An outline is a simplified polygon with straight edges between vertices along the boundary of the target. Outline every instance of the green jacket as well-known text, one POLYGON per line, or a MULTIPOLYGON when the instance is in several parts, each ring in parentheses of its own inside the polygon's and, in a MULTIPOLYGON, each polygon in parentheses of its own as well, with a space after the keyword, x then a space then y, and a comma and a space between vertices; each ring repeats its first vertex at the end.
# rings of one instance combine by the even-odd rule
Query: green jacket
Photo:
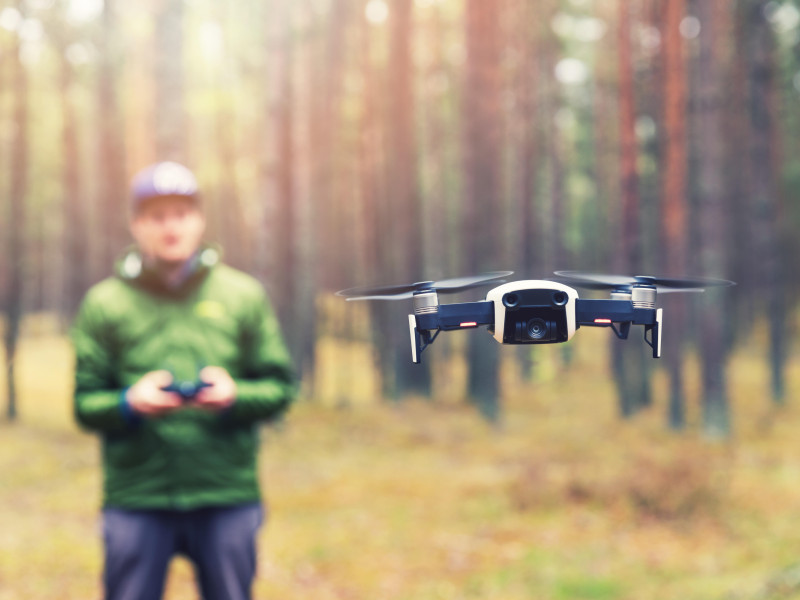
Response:
POLYGON ((260 500, 256 463, 259 436, 257 423, 277 418, 289 405, 294 393, 289 357, 273 311, 260 284, 255 279, 218 262, 217 251, 207 248, 193 261, 186 280, 176 289, 168 289, 155 274, 143 269, 139 255, 133 250, 119 263, 117 276, 104 280, 88 291, 72 331, 76 358, 75 415, 81 425, 101 434, 104 477, 104 506, 126 508, 189 509, 251 502, 260 500), (145 418, 132 414, 123 399, 124 391, 150 370, 168 369, 179 380, 194 381, 200 368, 213 365, 226 368, 237 384, 237 401, 226 411, 216 414, 190 407, 158 418, 145 418))

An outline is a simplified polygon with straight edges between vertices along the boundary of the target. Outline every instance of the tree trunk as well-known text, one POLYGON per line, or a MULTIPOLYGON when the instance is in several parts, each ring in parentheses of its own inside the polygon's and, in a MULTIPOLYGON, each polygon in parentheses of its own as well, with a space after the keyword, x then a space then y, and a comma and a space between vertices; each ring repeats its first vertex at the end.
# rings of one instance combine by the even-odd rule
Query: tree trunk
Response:
POLYGON ((747 20, 750 37, 748 45, 750 61, 750 108, 751 214, 753 237, 753 269, 756 296, 767 316, 769 326, 771 381, 772 398, 777 403, 782 403, 785 395, 785 380, 787 312, 785 298, 785 276, 783 272, 781 214, 777 190, 775 150, 778 146, 778 133, 773 100, 775 89, 775 47, 774 34, 766 14, 769 2, 765 0, 750 0, 747 4, 747 20))
POLYGON ((236 148, 232 125, 237 118, 230 109, 223 93, 218 93, 218 99, 215 111, 216 159, 219 166, 220 178, 216 185, 218 215, 220 220, 226 259, 232 266, 250 272, 252 267, 251 229, 246 222, 236 174, 236 148))
POLYGON ((268 123, 264 136, 269 142, 265 172, 267 194, 263 213, 265 221, 258 232, 265 243, 259 250, 259 259, 265 260, 266 268, 262 274, 271 293, 295 361, 299 364, 301 357, 297 341, 304 327, 300 322, 296 299, 300 292, 296 275, 299 266, 298 253, 297 203, 298 197, 296 188, 295 91, 292 75, 294 66, 294 50, 291 32, 292 14, 291 5, 281 0, 274 0, 266 14, 268 36, 265 50, 268 58, 266 114, 268 123))
MULTIPOLYGON (((8 238, 8 247, 9 274, 5 300, 6 310, 5 345, 7 388, 7 405, 6 416, 9 421, 15 421, 18 413, 15 362, 20 326, 23 314, 25 259, 26 201, 28 177, 29 130, 28 113, 28 77, 20 57, 20 39, 15 36, 13 45, 9 53, 11 89, 13 89, 13 138, 11 146, 14 150, 11 159, 10 204, 8 238)), ((20 13, 23 3, 19 1, 20 13)))
POLYGON ((61 271, 60 287, 62 296, 59 309, 67 318, 71 318, 76 311, 88 284, 87 267, 89 257, 87 239, 87 212, 81 187, 79 147, 76 108, 72 92, 74 81, 73 67, 67 58, 67 40, 59 40, 60 71, 60 86, 62 117, 62 129, 61 142, 63 158, 61 177, 63 192, 62 207, 63 221, 61 271))
MULTIPOLYGON (((509 23, 512 46, 516 51, 515 69, 512 75, 514 99, 514 108, 508 133, 510 149, 513 159, 511 210, 505 219, 504 228, 513 233, 512 242, 515 246, 510 263, 522 278, 536 278, 544 275, 544 267, 541 250, 543 246, 541 238, 545 233, 536 204, 536 198, 541 150, 539 143, 541 126, 536 114, 542 108, 539 102, 541 51, 545 45, 540 41, 543 34, 543 23, 548 23, 539 16, 540 6, 535 6, 526 0, 516 0, 510 7, 513 21, 509 23)), ((533 351, 529 345, 520 345, 516 353, 522 380, 530 380, 534 373, 533 351)))
POLYGON ((184 0, 158 0, 159 5, 155 25, 155 46, 157 50, 154 67, 155 89, 155 135, 157 160, 171 160, 187 163, 187 144, 186 117, 184 103, 184 81, 183 30, 184 0))
MULTIPOLYGON (((502 255, 498 228, 502 218, 497 208, 501 203, 501 152, 499 134, 501 130, 500 23, 499 15, 504 8, 501 2, 488 3, 483 0, 467 0, 465 10, 466 50, 463 124, 464 130, 463 144, 465 193, 463 209, 463 246, 468 269, 475 273, 498 269, 493 262, 502 255)), ((483 415, 493 421, 500 417, 499 380, 499 361, 497 345, 487 336, 472 335, 469 339, 468 359, 469 363, 468 389, 470 400, 476 404, 483 415)))
MULTIPOLYGON (((424 272, 421 208, 421 197, 418 178, 418 161, 416 127, 416 107, 414 91, 414 73, 411 50, 414 33, 412 2, 396 2, 391 5, 388 70, 392 84, 387 86, 386 126, 387 158, 387 194, 392 214, 392 228, 386 232, 394 249, 397 263, 393 273, 393 280, 411 282, 421 280, 424 272)), ((399 398, 410 393, 429 397, 431 389, 430 360, 418 365, 411 362, 409 355, 408 333, 406 328, 394 326, 391 346, 394 356, 396 394, 399 398)), ((402 316, 409 311, 405 307, 393 324, 404 322, 402 316)))
MULTIPOLYGON (((723 178, 724 156, 722 121, 725 92, 722 76, 721 44, 719 32, 723 29, 729 10, 724 0, 713 0, 699 5, 702 28, 698 68, 697 113, 695 118, 698 135, 697 155, 699 192, 698 205, 698 216, 701 244, 699 250, 701 267, 705 276, 724 277, 726 236, 729 208, 726 204, 723 178)), ((701 319, 702 402, 704 431, 711 437, 726 437, 730 429, 729 408, 725 369, 726 353, 724 333, 727 321, 722 300, 725 292, 711 289, 703 293, 701 319)))
MULTIPOLYGON (((641 239, 639 190, 638 186, 636 124, 631 34, 630 3, 625 0, 619 0, 618 44, 620 139, 620 174, 621 210, 619 226, 619 252, 616 266, 617 270, 631 274, 640 274, 642 246, 641 239)), ((618 393, 620 414, 624 417, 629 417, 651 403, 649 368, 640 344, 632 340, 621 341, 614 338, 611 343, 612 370, 618 393)))
POLYGON ((124 127, 117 86, 117 73, 122 63, 118 43, 119 32, 115 0, 104 0, 102 35, 98 54, 100 58, 97 99, 99 143, 98 154, 99 198, 97 202, 101 216, 102 256, 101 274, 107 273, 125 240, 130 238, 127 231, 127 203, 128 185, 125 166, 125 148, 123 138, 124 127))
MULTIPOLYGON (((687 154, 685 117, 687 109, 687 73, 683 37, 680 32, 680 24, 686 13, 686 0, 664 0, 662 7, 663 73, 663 136, 662 147, 663 163, 661 187, 662 199, 662 234, 665 256, 664 272, 669 277, 680 277, 686 275, 688 235, 686 191, 687 193, 687 154)), ((685 425, 685 395, 683 371, 683 347, 686 336, 686 303, 683 295, 675 294, 666 299, 665 314, 669 324, 663 340, 663 346, 670 382, 668 422, 671 429, 682 429, 685 425)))

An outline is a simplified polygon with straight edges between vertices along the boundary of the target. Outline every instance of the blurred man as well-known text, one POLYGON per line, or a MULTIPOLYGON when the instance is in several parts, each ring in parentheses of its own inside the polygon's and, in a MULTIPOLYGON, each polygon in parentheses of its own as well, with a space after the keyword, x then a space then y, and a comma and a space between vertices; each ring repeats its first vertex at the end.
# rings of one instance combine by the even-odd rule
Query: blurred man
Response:
POLYGON ((277 418, 290 404, 293 392, 289 356, 265 292, 256 280, 219 262, 218 250, 201 242, 206 224, 198 202, 196 178, 184 166, 166 161, 145 169, 133 179, 130 228, 136 243, 118 262, 115 275, 91 288, 83 302, 73 330, 76 359, 75 415, 80 424, 101 436, 104 477, 103 519, 105 552, 104 583, 107 600, 154 600, 162 596, 168 564, 174 554, 184 554, 194 565, 198 583, 205 600, 249 598, 256 567, 255 540, 263 515, 257 473, 258 423, 277 418))

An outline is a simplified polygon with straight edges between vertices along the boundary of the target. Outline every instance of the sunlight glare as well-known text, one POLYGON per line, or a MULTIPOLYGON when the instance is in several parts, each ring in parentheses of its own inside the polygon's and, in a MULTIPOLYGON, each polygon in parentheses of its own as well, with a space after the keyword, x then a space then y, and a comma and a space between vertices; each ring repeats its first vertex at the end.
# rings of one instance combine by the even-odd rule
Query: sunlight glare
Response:
POLYGON ((686 39, 695 39, 700 35, 702 27, 699 18, 692 16, 685 16, 682 20, 679 26, 680 34, 686 39))
POLYGON ((29 18, 24 20, 19 28, 19 35, 21 39, 27 42, 37 42, 42 40, 44 36, 44 28, 41 20, 29 18))
POLYGON ((104 9, 104 0, 70 0, 67 9, 67 18, 70 22, 77 23, 89 22, 95 19, 101 15, 104 9))
POLYGON ((88 43, 75 43, 71 44, 66 48, 65 55, 69 63, 74 66, 78 66, 93 63, 96 57, 95 47, 88 43))
POLYGON ((637 138, 641 141, 646 141, 654 138, 657 131, 657 125, 654 119, 647 115, 642 115, 636 119, 635 126, 635 133, 637 138))
POLYGON ((52 8, 55 4, 55 0, 28 0, 28 7, 31 9, 41 11, 46 11, 52 8))
POLYGON ((20 13, 16 8, 10 7, 5 7, 0 13, 0 28, 10 31, 15 31, 19 28, 22 21, 22 17, 20 13))
POLYGON ((575 58, 564 58, 557 63, 554 70, 555 76, 558 81, 564 84, 582 84, 589 78, 589 67, 582 61, 575 58))
POLYGON ((224 37, 222 29, 218 23, 212 22, 204 22, 199 29, 199 33, 200 43, 204 57, 210 62, 215 62, 220 60, 224 53, 224 37))
POLYGON ((607 26, 605 22, 598 18, 588 17, 578 19, 574 33, 575 37, 580 41, 589 42, 598 41, 603 38, 607 30, 607 26))
POLYGON ((560 36, 566 38, 571 38, 581 42, 594 42, 603 38, 607 30, 607 24, 601 19, 593 17, 576 17, 563 12, 559 12, 551 19, 551 27, 554 32, 560 36))
POLYGON ((765 9, 767 18, 776 30, 783 33, 787 33, 797 28, 800 23, 800 12, 797 7, 792 4, 779 4, 776 2, 770 2, 765 9))
POLYGON ((657 27, 643 25, 638 30, 638 39, 644 49, 654 51, 658 49, 661 43, 661 33, 657 27))
POLYGON ((389 7, 385 0, 369 0, 365 7, 365 16, 369 23, 377 25, 382 24, 388 19, 389 13, 389 7))

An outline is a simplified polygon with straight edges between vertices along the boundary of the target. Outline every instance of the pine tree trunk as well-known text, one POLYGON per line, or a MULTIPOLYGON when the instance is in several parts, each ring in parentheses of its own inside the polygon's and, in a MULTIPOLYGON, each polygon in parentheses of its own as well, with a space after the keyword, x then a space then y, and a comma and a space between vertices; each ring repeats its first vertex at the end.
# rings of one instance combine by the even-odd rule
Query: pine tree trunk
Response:
POLYGON ((776 84, 775 43, 772 27, 767 18, 768 1, 764 0, 750 0, 746 5, 750 37, 748 45, 750 61, 750 107, 751 213, 754 251, 753 271, 756 297, 768 319, 770 344, 769 351, 772 397, 776 403, 782 403, 785 395, 786 325, 785 275, 783 271, 781 217, 777 183, 775 154, 779 135, 773 102, 776 84))
MULTIPOLYGON (((703 24, 698 67, 698 98, 696 120, 698 134, 697 151, 699 193, 698 204, 698 216, 701 244, 699 250, 701 267, 705 276, 720 277, 725 273, 726 232, 730 209, 726 205, 723 175, 724 153, 722 123, 724 90, 722 76, 721 44, 719 34, 728 15, 725 0, 714 0, 700 5, 700 17, 703 24)), ((712 437, 726 437, 730 429, 730 421, 725 366, 726 358, 725 329, 726 317, 722 300, 725 293, 711 288, 702 295, 701 325, 702 399, 703 428, 706 434, 712 437)))
MULTIPOLYGON (((620 245, 615 267, 619 271, 634 275, 640 274, 642 245, 641 240, 639 187, 637 167, 637 142, 635 132, 636 123, 631 36, 630 2, 619 0, 619 38, 618 62, 619 74, 620 149, 620 181, 621 201, 619 231, 620 245)), ((633 340, 621 341, 614 338, 611 342, 612 369, 618 394, 620 415, 628 418, 651 403, 649 366, 640 344, 633 340)))
MULTIPOLYGON (((387 194, 393 214, 393 235, 389 236, 395 249, 398 263, 394 279, 398 281, 417 281, 423 277, 423 242, 421 232, 421 195, 418 178, 418 160, 416 128, 416 105, 414 91, 414 73, 411 50, 414 33, 412 1, 392 3, 390 15, 389 66, 391 85, 387 86, 387 194)), ((394 351, 394 368, 396 375, 396 394, 400 397, 410 393, 429 397, 431 389, 430 360, 417 364, 411 363, 407 328, 394 326, 392 330, 394 339, 390 342, 394 351)), ((397 322, 403 323, 402 315, 408 313, 405 308, 397 322)))
POLYGON ((6 311, 5 344, 7 387, 7 405, 6 416, 9 421, 15 421, 18 414, 15 361, 21 322, 23 315, 26 213, 25 206, 27 191, 29 139, 28 104, 28 77, 20 57, 20 47, 19 38, 15 37, 14 43, 9 55, 13 96, 13 138, 11 146, 14 150, 11 159, 10 206, 9 214, 8 247, 9 274, 5 300, 6 311))
POLYGON ((262 214, 264 219, 257 232, 258 247, 257 258, 261 264, 256 267, 271 293, 289 346, 297 364, 301 359, 297 340, 304 326, 300 322, 296 299, 299 293, 298 267, 297 186, 295 112, 296 93, 292 75, 295 61, 295 55, 291 31, 293 11, 291 5, 281 0, 274 0, 265 14, 268 33, 264 52, 267 56, 267 96, 265 110, 267 122, 264 138, 269 141, 263 171, 267 192, 262 214))
POLYGON ((155 135, 157 160, 171 160, 186 163, 188 158, 187 153, 187 143, 186 116, 184 102, 184 87, 183 26, 184 8, 182 0, 161 0, 155 27, 155 46, 157 50, 155 65, 155 135))
MULTIPOLYGON (((463 241, 467 267, 475 273, 497 269, 493 262, 502 255, 498 228, 501 221, 501 211, 496 210, 501 203, 500 133, 501 129, 500 26, 499 14, 504 6, 499 2, 488 3, 483 0, 467 0, 465 11, 466 45, 467 50, 463 117, 464 135, 463 140, 465 195, 463 209, 463 241)), ((471 335, 468 344, 469 373, 468 392, 471 400, 488 419, 497 420, 500 415, 498 346, 487 336, 471 335)))
POLYGON ((63 195, 62 213, 63 217, 62 262, 60 286, 62 298, 59 308, 67 317, 71 317, 76 311, 87 286, 87 275, 88 251, 86 230, 87 212, 81 186, 78 135, 75 105, 72 97, 73 69, 66 57, 66 43, 61 43, 60 83, 61 103, 63 124, 61 143, 63 151, 62 179, 63 195))
MULTIPOLYGON (((686 0, 665 0, 662 7, 663 73, 662 77, 664 86, 663 131, 662 219, 665 259, 664 274, 671 277, 680 277, 686 275, 688 235, 686 190, 688 160, 687 156, 685 116, 687 108, 687 73, 683 37, 680 32, 680 24, 686 13, 686 0)), ((668 422, 671 429, 682 429, 685 425, 685 395, 683 371, 683 348, 687 330, 686 323, 686 305, 684 295, 675 294, 665 300, 664 311, 669 324, 663 340, 663 351, 670 379, 670 390, 668 422)))
POLYGON ((123 138, 123 120, 117 85, 117 71, 121 63, 118 41, 119 33, 116 10, 117 0, 104 0, 101 46, 98 54, 100 58, 97 97, 99 144, 99 197, 97 202, 100 212, 100 234, 103 240, 101 256, 101 272, 104 276, 110 271, 112 263, 129 237, 127 230, 127 204, 128 184, 125 167, 125 148, 123 138))

